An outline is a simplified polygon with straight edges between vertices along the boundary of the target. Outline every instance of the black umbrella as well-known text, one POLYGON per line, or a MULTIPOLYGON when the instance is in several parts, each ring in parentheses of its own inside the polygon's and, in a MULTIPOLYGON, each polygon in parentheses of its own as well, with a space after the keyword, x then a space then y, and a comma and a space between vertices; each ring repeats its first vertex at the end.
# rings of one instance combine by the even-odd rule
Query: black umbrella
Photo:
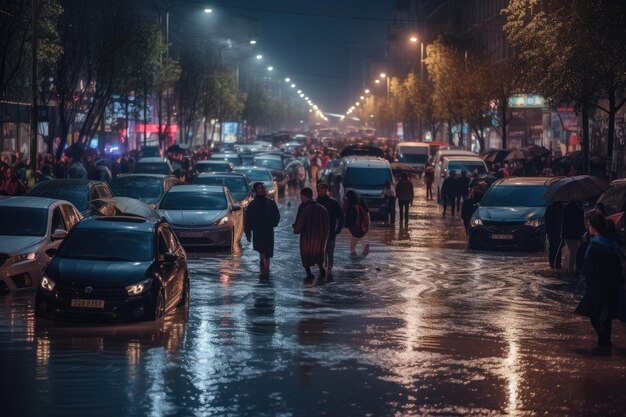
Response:
POLYGON ((544 194, 544 198, 548 201, 555 202, 587 201, 597 198, 606 191, 609 187, 607 183, 598 177, 586 175, 580 175, 562 179, 550 185, 544 194))
POLYGON ((480 156, 485 162, 492 163, 499 163, 503 162, 505 158, 510 152, 509 150, 499 149, 493 149, 488 151, 487 151, 480 156))
POLYGON ((181 154, 185 152, 185 149, 179 144, 174 144, 167 148, 166 152, 168 153, 172 153, 176 154, 179 153, 181 154))

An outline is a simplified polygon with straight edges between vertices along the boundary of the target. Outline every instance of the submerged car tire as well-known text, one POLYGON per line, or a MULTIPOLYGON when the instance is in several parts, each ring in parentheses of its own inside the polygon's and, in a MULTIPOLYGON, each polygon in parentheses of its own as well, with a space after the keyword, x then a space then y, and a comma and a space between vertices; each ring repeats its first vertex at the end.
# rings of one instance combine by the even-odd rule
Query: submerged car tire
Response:
POLYGON ((179 307, 183 306, 187 306, 189 305, 190 297, 190 285, 189 278, 187 275, 184 282, 183 293, 181 297, 181 299, 178 304, 179 307))

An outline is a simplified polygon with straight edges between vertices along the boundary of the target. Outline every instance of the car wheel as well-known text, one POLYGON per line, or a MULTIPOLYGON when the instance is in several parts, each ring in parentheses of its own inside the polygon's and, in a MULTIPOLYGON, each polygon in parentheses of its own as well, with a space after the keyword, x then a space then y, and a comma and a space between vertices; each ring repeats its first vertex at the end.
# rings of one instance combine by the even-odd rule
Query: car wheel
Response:
POLYGON ((190 295, 190 285, 189 278, 187 275, 184 282, 183 293, 179 302, 178 306, 185 306, 189 305, 190 295))
POLYGON ((161 290, 158 295, 157 298, 155 305, 154 319, 157 320, 162 318, 165 314, 165 299, 164 292, 161 290))

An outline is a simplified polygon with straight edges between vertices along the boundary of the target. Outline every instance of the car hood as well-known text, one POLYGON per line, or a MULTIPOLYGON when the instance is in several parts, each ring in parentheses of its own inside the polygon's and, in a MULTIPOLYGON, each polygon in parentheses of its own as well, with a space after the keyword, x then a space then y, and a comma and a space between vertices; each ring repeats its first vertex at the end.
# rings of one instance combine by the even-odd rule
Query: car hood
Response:
POLYGON ((190 211, 192 210, 159 210, 159 214, 164 217, 170 225, 187 226, 193 226, 208 225, 212 224, 221 218, 228 215, 228 210, 190 211))
POLYGON ((0 253, 10 255, 14 255, 37 250, 36 246, 42 242, 45 238, 38 236, 6 236, 2 235, 0 238, 0 253))
POLYGON ((538 218, 543 218, 545 214, 545 207, 479 207, 474 216, 484 220, 503 221, 525 221, 538 218))
POLYGON ((128 285, 145 279, 146 275, 153 262, 115 262, 109 261, 87 260, 67 259, 55 257, 46 270, 46 274, 53 280, 59 284, 88 285, 121 286, 128 285))

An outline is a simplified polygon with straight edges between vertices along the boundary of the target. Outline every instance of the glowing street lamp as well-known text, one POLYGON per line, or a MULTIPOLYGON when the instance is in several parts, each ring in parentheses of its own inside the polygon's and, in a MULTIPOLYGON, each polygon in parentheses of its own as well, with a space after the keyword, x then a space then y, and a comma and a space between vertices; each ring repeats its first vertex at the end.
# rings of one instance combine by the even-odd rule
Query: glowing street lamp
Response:
POLYGON ((269 66, 268 65, 267 70, 271 72, 272 70, 273 72, 274 68, 273 66, 269 66))
POLYGON ((364 90, 365 94, 369 94, 370 92, 370 90, 368 89, 366 89, 364 90))
POLYGON ((376 79, 375 82, 376 84, 380 84, 380 80, 378 79, 376 79))
POLYGON ((254 40, 250 40, 249 43, 249 44, 254 45, 256 45, 257 41, 253 39, 254 40))
POLYGON ((386 73, 380 73, 380 78, 386 78, 387 74, 386 76, 386 73))
POLYGON ((256 59, 259 60, 263 59, 263 55, 259 54, 257 56, 256 54, 256 59))
POLYGON ((360 99, 363 100, 364 100, 365 97, 364 96, 360 96, 360 99))
POLYGON ((288 77, 286 79, 285 77, 285 82, 288 83, 292 80, 288 77))
POLYGON ((296 84, 291 84, 290 86, 291 88, 295 88, 296 86, 296 84))
POLYGON ((204 8, 204 13, 210 14, 214 11, 210 8, 206 8, 205 10, 204 8))

